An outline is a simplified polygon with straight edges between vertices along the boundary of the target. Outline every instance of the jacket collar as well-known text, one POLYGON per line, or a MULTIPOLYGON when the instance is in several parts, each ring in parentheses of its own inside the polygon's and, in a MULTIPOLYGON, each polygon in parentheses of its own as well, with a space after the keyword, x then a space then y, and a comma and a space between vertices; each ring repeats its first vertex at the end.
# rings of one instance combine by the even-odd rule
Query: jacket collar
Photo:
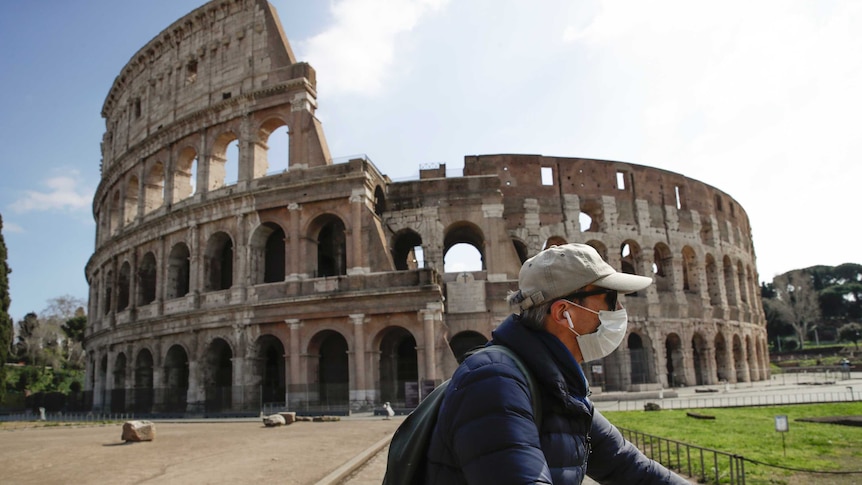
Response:
POLYGON ((553 335, 547 332, 528 329, 519 322, 520 316, 512 314, 497 329, 492 332, 492 344, 503 344, 518 354, 537 379, 549 393, 558 395, 565 403, 570 395, 583 400, 588 396, 588 385, 582 369, 562 342, 553 335))

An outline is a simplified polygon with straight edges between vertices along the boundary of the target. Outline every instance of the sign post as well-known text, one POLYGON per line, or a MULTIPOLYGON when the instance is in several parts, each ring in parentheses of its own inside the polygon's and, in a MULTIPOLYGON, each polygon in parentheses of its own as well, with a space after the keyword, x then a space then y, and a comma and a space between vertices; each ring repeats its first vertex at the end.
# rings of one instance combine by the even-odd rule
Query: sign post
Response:
POLYGON ((786 457, 785 433, 789 431, 789 424, 788 419, 786 415, 776 415, 775 418, 775 427, 776 431, 782 433, 782 441, 784 456, 786 457))

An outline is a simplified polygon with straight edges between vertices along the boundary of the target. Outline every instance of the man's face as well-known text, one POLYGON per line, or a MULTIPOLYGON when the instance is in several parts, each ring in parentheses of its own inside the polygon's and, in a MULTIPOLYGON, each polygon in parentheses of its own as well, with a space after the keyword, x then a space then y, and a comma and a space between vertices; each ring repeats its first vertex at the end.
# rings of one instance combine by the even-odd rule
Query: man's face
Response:
MULTIPOLYGON (((618 294, 616 291, 598 287, 593 285, 590 285, 569 295, 562 300, 570 306, 568 310, 573 322, 579 322, 586 325, 589 329, 588 333, 594 332, 600 324, 597 312, 602 311, 613 311, 617 309, 617 302, 618 294)), ((576 332, 578 326, 576 323, 576 332)))

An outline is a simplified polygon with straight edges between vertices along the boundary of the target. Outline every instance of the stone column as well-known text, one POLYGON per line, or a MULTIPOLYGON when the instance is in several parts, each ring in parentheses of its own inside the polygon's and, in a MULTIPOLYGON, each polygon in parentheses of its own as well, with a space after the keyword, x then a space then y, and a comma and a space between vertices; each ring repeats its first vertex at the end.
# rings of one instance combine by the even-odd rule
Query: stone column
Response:
POLYGON ((368 272, 368 268, 364 268, 364 252, 362 248, 362 209, 364 205, 365 197, 365 191, 364 186, 362 188, 354 189, 350 198, 351 208, 350 251, 347 265, 349 269, 348 274, 362 274, 368 272))
POLYGON ((364 336, 364 326, 365 314, 352 314, 348 315, 354 326, 354 334, 355 348, 353 353, 354 358, 355 387, 351 392, 350 401, 363 405, 367 402, 366 373, 365 367, 366 359, 364 336))
POLYGON ((114 380, 113 376, 114 372, 114 366, 117 354, 109 349, 106 351, 107 363, 104 381, 104 406, 103 410, 106 412, 111 412, 112 404, 112 392, 114 388, 114 380))
POLYGON ((304 239, 300 233, 301 206, 296 203, 290 203, 287 208, 290 214, 289 230, 289 234, 288 238, 290 242, 289 252, 287 260, 287 268, 288 280, 297 279, 299 275, 305 273, 305 268, 302 264, 301 251, 304 239))
POLYGON ((289 326, 290 334, 290 349, 289 353, 290 365, 290 373, 289 386, 287 390, 288 395, 291 396, 288 400, 288 407, 293 402, 304 400, 303 394, 297 391, 301 383, 300 360, 301 354, 300 343, 302 323, 300 319, 288 319, 284 322, 289 326), (291 393, 291 386, 293 390, 291 393))
POLYGON ((439 314, 439 310, 431 309, 426 309, 419 312, 423 320, 423 336, 424 344, 423 348, 424 356, 425 372, 424 379, 436 380, 437 376, 436 369, 436 360, 435 333, 434 326, 439 314))

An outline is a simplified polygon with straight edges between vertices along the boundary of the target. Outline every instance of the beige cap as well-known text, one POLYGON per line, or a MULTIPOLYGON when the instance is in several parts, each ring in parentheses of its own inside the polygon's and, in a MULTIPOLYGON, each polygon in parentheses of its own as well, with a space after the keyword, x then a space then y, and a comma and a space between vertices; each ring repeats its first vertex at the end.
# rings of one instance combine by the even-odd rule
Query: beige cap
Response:
POLYGON ((511 305, 517 305, 522 309, 527 309, 535 305, 568 295, 590 284, 603 288, 614 290, 624 294, 641 290, 652 284, 652 279, 647 277, 618 272, 603 260, 594 248, 586 244, 571 243, 546 249, 529 259, 523 264, 519 274, 519 290, 509 295, 508 300, 511 305))

